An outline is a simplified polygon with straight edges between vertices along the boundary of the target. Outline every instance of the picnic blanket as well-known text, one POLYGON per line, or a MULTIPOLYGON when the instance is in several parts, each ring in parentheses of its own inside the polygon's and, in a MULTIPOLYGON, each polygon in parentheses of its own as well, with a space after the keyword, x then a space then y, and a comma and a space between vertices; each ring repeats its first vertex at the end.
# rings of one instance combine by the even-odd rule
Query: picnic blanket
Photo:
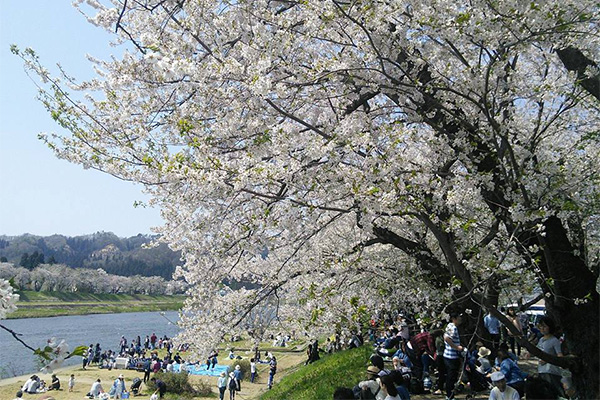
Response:
MULTIPOLYGON (((183 364, 183 368, 187 370, 190 375, 218 376, 220 376, 221 372, 228 374, 229 370, 229 366, 216 364, 214 367, 207 370, 206 364, 183 364)), ((173 371, 177 373, 181 371, 182 364, 173 364, 173 371)))

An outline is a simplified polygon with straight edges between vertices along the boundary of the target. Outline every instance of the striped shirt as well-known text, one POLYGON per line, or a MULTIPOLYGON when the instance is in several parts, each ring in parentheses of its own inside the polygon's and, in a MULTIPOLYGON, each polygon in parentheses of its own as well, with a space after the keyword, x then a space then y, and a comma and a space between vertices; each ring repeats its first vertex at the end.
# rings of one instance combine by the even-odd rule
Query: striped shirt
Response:
MULTIPOLYGON (((451 338, 452 341, 455 346, 460 346, 460 340, 459 336, 458 329, 453 323, 449 323, 444 334, 444 339, 447 337, 451 338)), ((444 358, 453 359, 460 359, 461 352, 453 348, 445 341, 444 342, 445 346, 443 356, 444 358)))

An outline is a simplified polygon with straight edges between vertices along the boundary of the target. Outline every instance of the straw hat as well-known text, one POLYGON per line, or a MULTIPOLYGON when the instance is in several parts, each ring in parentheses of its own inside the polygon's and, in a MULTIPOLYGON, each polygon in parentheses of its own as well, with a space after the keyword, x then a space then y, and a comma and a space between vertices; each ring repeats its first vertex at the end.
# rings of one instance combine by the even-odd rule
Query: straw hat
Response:
POLYGON ((480 357, 486 357, 490 355, 492 351, 487 348, 482 346, 482 347, 479 348, 478 355, 480 357))

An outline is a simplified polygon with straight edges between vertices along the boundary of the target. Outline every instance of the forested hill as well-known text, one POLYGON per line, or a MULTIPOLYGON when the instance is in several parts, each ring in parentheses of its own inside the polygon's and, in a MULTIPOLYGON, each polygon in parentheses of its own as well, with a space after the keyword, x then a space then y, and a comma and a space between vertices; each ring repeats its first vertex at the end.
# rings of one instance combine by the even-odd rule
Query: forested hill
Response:
POLYGON ((50 264, 61 263, 73 268, 87 268, 94 269, 101 268, 110 274, 129 276, 135 275, 150 276, 160 276, 170 280, 176 265, 180 264, 180 255, 163 244, 152 248, 142 248, 143 244, 150 243, 154 237, 147 235, 139 235, 127 238, 121 238, 110 232, 99 232, 89 235, 69 237, 58 234, 44 237, 27 234, 19 236, 0 236, 0 261, 5 261, 31 269, 42 263, 50 264))

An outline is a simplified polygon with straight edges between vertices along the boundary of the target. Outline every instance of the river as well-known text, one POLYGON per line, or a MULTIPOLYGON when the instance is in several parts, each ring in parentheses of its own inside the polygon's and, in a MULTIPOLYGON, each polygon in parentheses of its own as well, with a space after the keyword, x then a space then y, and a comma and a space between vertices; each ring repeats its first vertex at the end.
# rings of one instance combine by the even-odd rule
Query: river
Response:
MULTIPOLYGON (((1 324, 17 333, 21 334, 20 338, 33 348, 44 347, 47 340, 53 337, 66 340, 72 350, 75 346, 100 343, 102 350, 118 350, 120 338, 123 334, 129 343, 139 335, 143 341, 146 335, 151 335, 154 331, 158 337, 174 337, 179 331, 178 326, 174 324, 178 319, 178 312, 173 311, 164 313, 154 312, 122 313, 114 314, 102 314, 4 320, 0 321, 1 324)), ((4 378, 31 373, 38 371, 39 367, 33 354, 7 332, 0 328, 0 378, 4 378)), ((74 357, 65 361, 65 365, 81 364, 82 357, 74 357)))

